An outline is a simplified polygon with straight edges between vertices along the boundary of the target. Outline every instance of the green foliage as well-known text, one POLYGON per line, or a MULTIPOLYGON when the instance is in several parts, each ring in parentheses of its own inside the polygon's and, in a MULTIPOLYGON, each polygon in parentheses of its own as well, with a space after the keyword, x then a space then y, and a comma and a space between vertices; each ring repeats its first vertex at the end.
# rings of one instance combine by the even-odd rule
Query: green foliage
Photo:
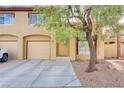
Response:
POLYGON ((122 6, 114 5, 108 5, 110 6, 105 5, 103 6, 92 6, 92 14, 95 19, 96 19, 97 23, 99 23, 101 27, 106 26, 111 26, 116 24, 122 16, 123 14, 123 7, 122 6))
POLYGON ((33 9, 37 12, 43 14, 45 14, 45 20, 44 24, 37 24, 38 26, 40 25, 45 27, 46 30, 53 34, 57 42, 64 42, 66 44, 69 42, 70 38, 75 37, 73 36, 77 36, 77 32, 72 29, 67 23, 68 13, 67 15, 68 11, 66 10, 67 9, 61 6, 37 6, 33 9))
MULTIPOLYGON (((105 5, 103 6, 92 6, 92 16, 94 20, 95 18, 95 22, 96 28, 94 30, 95 32, 94 33, 98 35, 100 39, 105 40, 108 36, 105 34, 101 34, 102 28, 108 26, 106 27, 110 27, 110 31, 111 30, 113 34, 118 32, 122 29, 123 29, 124 26, 119 24, 119 21, 123 16, 124 7, 123 6, 113 5, 108 5, 110 6, 105 5)), ((108 29, 107 31, 109 31, 108 29)))
MULTIPOLYGON (((113 32, 114 33, 115 33, 121 30, 124 26, 123 26, 119 24, 119 20, 121 19, 123 15, 124 7, 123 6, 113 5, 108 5, 110 6, 105 5, 103 6, 92 6, 92 12, 93 18, 95 18, 97 25, 99 25, 97 28, 97 29, 102 28, 106 26, 109 26, 113 32)), ((105 35, 103 36, 101 35, 100 35, 102 39, 104 36, 104 40, 107 36, 105 35)), ((98 30, 96 33, 97 33, 100 31, 98 30)))
POLYGON ((114 32, 117 33, 121 30, 124 29, 124 25, 120 24, 114 24, 116 25, 112 27, 114 32))
MULTIPOLYGON (((85 10, 90 6, 82 6, 76 5, 74 6, 70 6, 73 8, 69 8, 69 6, 35 6, 34 11, 38 13, 46 15, 45 16, 45 20, 44 24, 36 24, 39 26, 43 26, 54 36, 58 43, 59 42, 64 42, 65 44, 69 42, 70 38, 77 37, 83 41, 84 40, 86 40, 86 34, 83 27, 83 21, 85 10), (69 25, 68 20, 72 18, 77 18, 78 20, 78 22, 72 24, 73 26, 73 27, 69 25)), ((95 35, 97 34, 99 38, 101 38, 103 41, 106 37, 106 35, 103 35, 102 32, 102 28, 106 26, 108 26, 112 27, 114 32, 116 32, 120 30, 123 26, 120 26, 118 23, 119 19, 123 16, 124 7, 122 6, 108 5, 110 6, 105 5, 101 6, 97 5, 93 6, 91 6, 92 8, 92 20, 96 20, 94 21, 93 22, 94 27, 95 26, 93 30, 93 35, 95 35)))

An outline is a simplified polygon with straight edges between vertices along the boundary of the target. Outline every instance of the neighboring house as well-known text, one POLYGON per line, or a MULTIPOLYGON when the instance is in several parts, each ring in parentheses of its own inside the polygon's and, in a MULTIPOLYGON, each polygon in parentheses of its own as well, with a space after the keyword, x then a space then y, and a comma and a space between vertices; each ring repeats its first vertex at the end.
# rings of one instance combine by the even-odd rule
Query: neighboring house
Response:
MULTIPOLYGON (((110 39, 109 37, 106 41, 105 39, 104 48, 104 57, 107 58, 117 58, 117 39, 116 34, 114 34, 110 36, 110 39)), ((121 57, 124 58, 124 31, 123 30, 119 32, 120 34, 120 43, 121 53, 121 57)))
MULTIPOLYGON (((68 45, 66 46, 62 43, 57 44, 56 41, 52 35, 45 30, 45 28, 41 27, 37 27, 33 25, 39 21, 38 19, 39 15, 39 14, 34 13, 32 9, 32 7, 26 6, 1 6, 0 9, 0 48, 3 48, 8 50, 9 54, 9 59, 56 59, 56 57, 64 57, 62 56, 70 57, 72 61, 73 60, 79 59, 84 60, 88 60, 89 58, 89 51, 88 44, 81 44, 79 43, 81 42, 76 39, 71 39, 68 45)), ((97 58, 100 59, 104 59, 104 44, 102 41, 98 41, 97 48, 97 58)), ((44 20, 40 20, 41 23, 44 20)))

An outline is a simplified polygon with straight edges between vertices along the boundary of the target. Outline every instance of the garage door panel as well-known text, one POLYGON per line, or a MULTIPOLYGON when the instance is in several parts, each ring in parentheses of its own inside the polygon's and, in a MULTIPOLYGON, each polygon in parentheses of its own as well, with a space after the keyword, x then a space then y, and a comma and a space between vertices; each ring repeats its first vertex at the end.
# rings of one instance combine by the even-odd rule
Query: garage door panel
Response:
POLYGON ((6 41, 2 42, 4 41, 0 42, 0 48, 6 49, 8 51, 9 55, 9 59, 17 59, 17 42, 15 41, 10 41, 4 42, 6 41))
POLYGON ((48 42, 42 42, 38 41, 40 42, 36 41, 34 42, 28 42, 28 49, 27 53, 28 51, 27 55, 28 59, 49 59, 50 53, 50 43, 48 42))

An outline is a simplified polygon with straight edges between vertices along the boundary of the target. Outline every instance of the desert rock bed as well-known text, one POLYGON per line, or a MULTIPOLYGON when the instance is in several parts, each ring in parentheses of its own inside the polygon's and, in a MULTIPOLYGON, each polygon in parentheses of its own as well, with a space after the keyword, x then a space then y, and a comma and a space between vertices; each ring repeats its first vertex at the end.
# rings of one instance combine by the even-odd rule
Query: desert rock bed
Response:
POLYGON ((124 60, 106 60, 103 62, 98 63, 100 64, 96 64, 96 66, 98 69, 98 71, 91 72, 89 73, 85 72, 86 68, 87 70, 88 62, 83 62, 79 61, 75 62, 72 62, 72 65, 76 74, 80 80, 80 81, 82 85, 82 87, 104 87, 102 88, 107 87, 124 87, 124 60))

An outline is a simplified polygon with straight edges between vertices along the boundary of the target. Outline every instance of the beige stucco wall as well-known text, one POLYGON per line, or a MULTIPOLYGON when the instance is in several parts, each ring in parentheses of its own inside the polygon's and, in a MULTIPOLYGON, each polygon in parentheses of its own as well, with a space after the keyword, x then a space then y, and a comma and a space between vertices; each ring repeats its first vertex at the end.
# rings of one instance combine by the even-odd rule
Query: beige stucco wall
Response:
POLYGON ((98 40, 97 43, 97 59, 99 60, 103 60, 105 55, 104 54, 104 49, 105 49, 104 45, 104 41, 102 40, 98 40))
MULTIPOLYGON (((104 41, 108 43, 104 45, 105 49, 104 54, 106 59, 107 58, 117 58, 117 41, 116 40, 117 38, 116 37, 109 40, 104 41), (108 44, 111 42, 115 42, 112 44, 108 44)), ((121 55, 121 57, 124 57, 124 43, 120 43, 121 55)), ((120 36, 120 42, 123 42, 124 40, 124 36, 120 36)))
MULTIPOLYGON (((50 54, 51 52, 50 56, 51 54, 51 59, 55 59, 56 57, 56 44, 52 38, 52 37, 44 28, 40 27, 41 28, 37 27, 33 27, 35 26, 33 25, 28 24, 28 12, 15 12, 15 16, 13 24, 9 25, 0 25, 0 35, 3 35, 1 36, 6 35, 5 36, 4 38, 1 37, 0 40, 8 39, 12 39, 14 38, 10 36, 13 35, 17 37, 18 39, 17 44, 18 42, 18 59, 23 59, 24 57, 24 37, 31 35, 35 37, 35 35, 38 40, 40 38, 36 35, 44 36, 48 36, 51 37, 50 41, 51 45, 51 49, 50 54)), ((46 37, 42 37, 42 39, 46 39, 46 37)))
POLYGON ((86 61, 90 59, 90 56, 88 55, 77 55, 77 59, 76 57, 77 60, 86 61))
POLYGON ((121 57, 124 57, 124 44, 121 44, 121 57))
MULTIPOLYGON (((116 42, 117 38, 116 37, 112 37, 114 38, 107 39, 104 41, 108 44, 104 44, 104 52, 105 58, 117 58, 117 40, 116 42), (110 44, 108 43, 113 42, 115 43, 110 44)), ((124 36, 122 35, 120 35, 120 40, 121 44, 120 42, 121 47, 120 45, 121 53, 121 57, 124 57, 124 43, 122 43, 124 40, 124 36)))
POLYGON ((105 47, 104 54, 105 52, 104 56, 105 54, 105 58, 116 58, 117 56, 117 44, 115 43, 113 44, 105 44, 104 47, 105 47))
POLYGON ((69 56, 69 44, 66 44, 66 45, 62 42, 58 42, 56 47, 58 48, 56 48, 57 52, 56 55, 59 56, 69 56))
MULTIPOLYGON (((50 38, 50 45, 51 43, 50 48, 51 48, 50 51, 50 59, 56 59, 56 41, 54 40, 54 36, 53 38, 43 27, 37 27, 33 25, 28 24, 28 12, 15 12, 15 16, 13 24, 9 25, 0 25, 0 34, 1 36, 4 35, 6 36, 4 38, 0 37, 0 40, 10 39, 14 40, 12 36, 13 35, 17 37, 17 42, 18 52, 17 50, 18 54, 17 55, 18 59, 25 59, 25 40, 28 39, 28 40, 33 39, 41 39, 41 38, 38 37, 42 36, 42 39, 42 40, 46 40, 48 39, 44 36, 49 36, 50 38), (31 35, 32 37, 29 36, 31 35)), ((75 61, 76 56, 75 58, 76 55, 75 50, 76 52, 75 41, 76 43, 75 39, 71 39, 73 40, 70 40, 69 47, 69 55, 73 61, 74 59, 75 61)), ((5 13, 4 11, 3 13, 5 13)), ((9 13, 8 11, 7 13, 9 13)), ((10 13, 12 13, 11 11, 10 13)))
POLYGON ((118 38, 114 37, 113 38, 109 38, 105 40, 104 48, 104 52, 105 58, 117 58, 117 44, 116 39, 118 38))
POLYGON ((76 59, 76 38, 75 40, 74 38, 70 40, 69 47, 69 52, 70 54, 69 55, 72 61, 76 59))

